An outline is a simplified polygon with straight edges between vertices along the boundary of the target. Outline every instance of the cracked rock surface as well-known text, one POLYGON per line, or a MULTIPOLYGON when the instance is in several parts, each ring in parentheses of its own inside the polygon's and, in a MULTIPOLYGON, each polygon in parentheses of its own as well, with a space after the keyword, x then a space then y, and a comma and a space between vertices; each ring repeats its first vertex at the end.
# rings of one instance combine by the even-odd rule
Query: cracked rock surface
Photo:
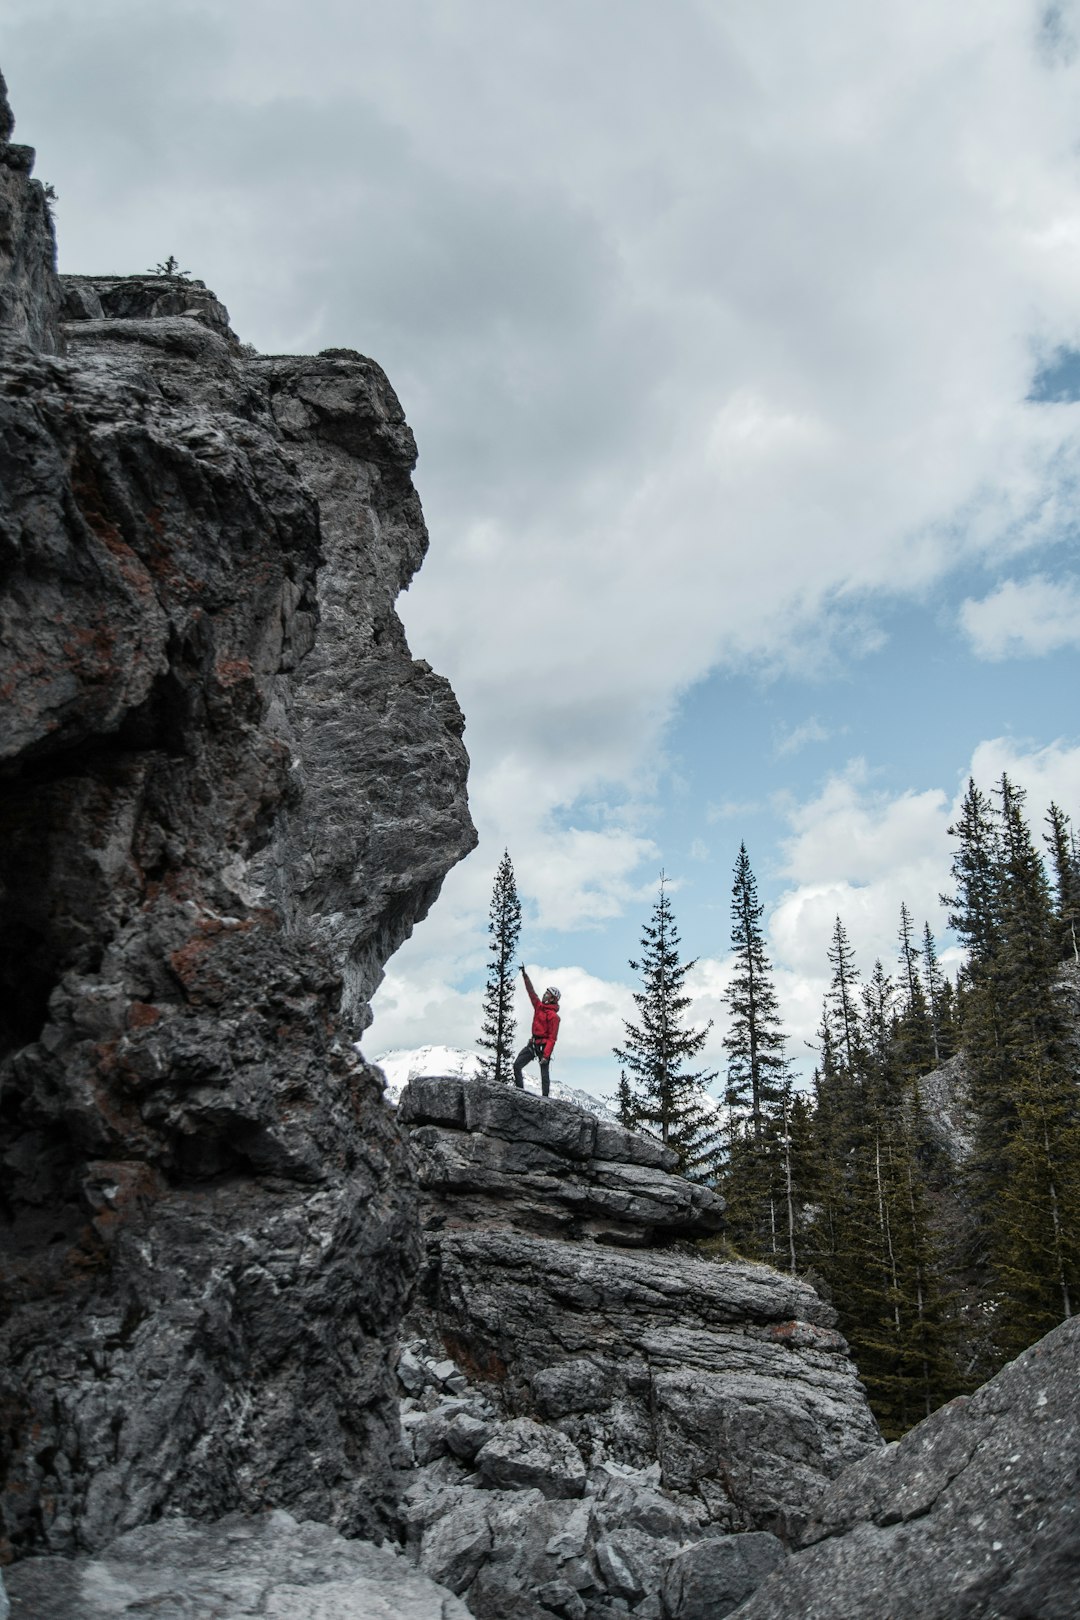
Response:
POLYGON ((657 1235, 704 1235, 722 1228, 724 1203, 717 1194, 674 1173, 677 1160, 669 1148, 598 1118, 572 1103, 541 1097, 515 1087, 460 1078, 427 1077, 411 1080, 398 1103, 398 1119, 410 1128, 430 1222, 439 1221, 451 1227, 496 1226, 637 1247, 650 1243, 657 1235))
POLYGON ((428 541, 411 478, 416 449, 394 392, 376 364, 347 350, 294 358, 245 354, 212 292, 182 277, 55 277, 45 203, 0 97, 0 697, 0 1296, 0 1558, 94 1548, 165 1511, 211 1516, 281 1506, 356 1533, 382 1534, 393 1523, 398 1413, 392 1367, 397 1327, 421 1256, 412 1163, 377 1076, 352 1049, 387 956, 429 907, 447 870, 472 846, 461 716, 448 685, 408 651, 393 602, 421 562, 428 541))
POLYGON ((737 1612, 740 1620, 837 1620, 878 1611, 886 1593, 890 1620, 1073 1620, 1080 1608, 1080 1321, 1074 1316, 1018 1357, 970 1398, 958 1398, 925 1420, 885 1452, 852 1466, 822 1495, 802 1536, 802 1549, 737 1612))
POLYGON ((59 283, 57 278, 55 237, 44 187, 32 177, 35 154, 31 147, 13 142, 14 120, 8 100, 5 81, 0 73, 0 332, 47 352, 56 352, 62 343, 58 330, 59 283))
POLYGON ((716 1619, 743 1600, 783 1556, 825 1484, 850 1462, 882 1446, 832 1309, 806 1284, 762 1266, 714 1262, 673 1238, 714 1233, 722 1219, 722 1200, 674 1174, 674 1157, 659 1143, 605 1124, 576 1106, 481 1082, 437 1077, 411 1081, 398 1106, 418 1156, 427 1257, 399 1363, 403 1432, 415 1468, 404 1476, 408 1547, 422 1569, 461 1595, 480 1620, 538 1620, 543 1614, 583 1620, 630 1611, 646 1620, 716 1619))

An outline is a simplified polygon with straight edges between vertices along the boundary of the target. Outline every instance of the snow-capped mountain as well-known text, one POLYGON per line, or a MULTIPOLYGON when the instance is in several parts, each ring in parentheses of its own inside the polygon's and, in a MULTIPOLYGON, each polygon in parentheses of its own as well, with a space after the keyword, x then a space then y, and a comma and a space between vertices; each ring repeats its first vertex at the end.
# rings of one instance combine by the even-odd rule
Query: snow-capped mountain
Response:
MULTIPOLYGON (((439 1045, 428 1045, 416 1049, 394 1050, 377 1057, 373 1060, 386 1076, 386 1098, 396 1105, 405 1086, 412 1079, 424 1076, 459 1076, 470 1079, 476 1079, 483 1069, 483 1061, 478 1053, 439 1045)), ((600 1099, 582 1090, 567 1085, 551 1075, 551 1097, 572 1103, 591 1112, 601 1119, 617 1123, 617 1117, 600 1099)), ((532 1065, 525 1075, 526 1090, 540 1094, 540 1081, 536 1065, 532 1065)))

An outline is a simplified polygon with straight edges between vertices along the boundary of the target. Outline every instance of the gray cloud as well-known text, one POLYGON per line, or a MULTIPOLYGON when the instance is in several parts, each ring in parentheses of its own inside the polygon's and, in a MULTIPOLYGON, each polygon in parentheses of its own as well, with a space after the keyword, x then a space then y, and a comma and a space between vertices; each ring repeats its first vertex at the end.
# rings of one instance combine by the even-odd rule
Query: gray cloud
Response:
POLYGON ((1080 244, 1075 156, 1080 120, 1073 8, 993 0, 977 8, 826 0, 821 6, 577 0, 509 7, 503 0, 311 1, 303 10, 283 1, 8 0, 1 47, 22 138, 40 145, 40 174, 57 184, 62 261, 68 269, 139 269, 172 251, 225 297, 241 333, 264 348, 360 347, 384 364, 416 429, 432 554, 402 606, 413 645, 453 679, 468 714, 476 809, 486 838, 500 849, 507 833, 550 865, 567 850, 561 893, 585 892, 597 851, 567 838, 567 809, 585 796, 610 807, 600 877, 617 906, 653 852, 632 819, 634 800, 648 797, 665 726, 685 689, 713 668, 804 667, 853 656, 873 643, 876 603, 931 590, 972 559, 994 566, 1021 552, 1047 573, 1080 470, 1070 408, 1026 403, 1036 356, 1080 348, 1080 244))

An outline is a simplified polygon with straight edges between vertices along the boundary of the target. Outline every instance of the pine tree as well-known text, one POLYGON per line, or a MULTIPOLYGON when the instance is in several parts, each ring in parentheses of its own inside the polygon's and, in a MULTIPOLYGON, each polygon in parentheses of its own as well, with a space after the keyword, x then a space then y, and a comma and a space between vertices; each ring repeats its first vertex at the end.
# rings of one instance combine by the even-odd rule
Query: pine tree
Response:
POLYGON ((485 1077, 508 1084, 512 1078, 515 1024, 513 1006, 515 986, 514 963, 521 926, 521 910, 512 863, 508 851, 504 850, 494 881, 489 914, 489 951, 491 955, 484 998, 482 1031, 477 1045, 486 1055, 483 1072, 485 1077))
POLYGON ((940 1277, 943 1269, 931 1236, 922 1154, 924 1130, 913 1067, 905 1053, 905 1023, 921 994, 907 920, 910 974, 897 989, 879 961, 862 987, 842 922, 837 918, 829 953, 833 976, 822 1016, 820 1066, 815 1080, 813 1216, 804 1246, 828 1285, 879 1422, 889 1437, 896 1437, 954 1390, 940 1277))
POLYGON ((998 907, 999 831, 992 806, 970 778, 957 822, 947 830, 959 842, 951 864, 957 890, 954 896, 942 896, 942 903, 952 907, 948 922, 967 948, 969 970, 976 970, 993 959, 1000 942, 998 907))
POLYGON ((1007 1061, 1003 1009, 997 990, 997 964, 1002 945, 1001 908, 1002 851, 1000 821, 992 802, 969 780, 958 820, 947 830, 958 841, 952 860, 955 894, 940 897, 950 908, 949 922, 967 949, 967 958, 958 983, 960 1038, 968 1060, 975 1117, 975 1149, 970 1178, 972 1193, 987 1219, 1001 1198, 1006 1172, 1003 1147, 1009 1137, 1014 1108, 1011 1078, 1007 1061))
POLYGON ((922 952, 922 965, 930 1020, 933 1055, 935 1065, 944 1061, 954 1052, 956 1040, 954 994, 951 983, 942 973, 938 960, 935 942, 928 921, 924 921, 922 952))
POLYGON ((1004 1147, 1005 1180, 1002 1203, 994 1224, 996 1264, 1005 1289, 1002 1347, 1013 1354, 1073 1312, 1080 1301, 1080 1113, 1076 1083, 1066 1060, 1066 1041, 1056 984, 1059 957, 1056 920, 1044 869, 1023 816, 1024 794, 1003 775, 998 791, 1001 804, 1001 943, 993 987, 1000 1008, 1007 1068, 1013 1088, 1012 1110, 1003 1116, 1010 1128, 1004 1147))
MULTIPOLYGON (((970 952, 962 999, 962 1024, 975 1110, 975 1145, 967 1176, 985 1237, 989 1266, 988 1285, 996 1306, 993 1335, 999 1360, 1015 1354, 1075 1309, 1080 1287, 1080 1124, 1076 1080, 1071 1071, 1056 984, 1060 952, 1060 931, 1043 865, 1035 849, 1023 813, 1024 793, 1003 775, 992 812, 980 794, 978 840, 971 814, 955 829, 961 843, 953 864, 958 879, 957 920, 970 952)), ((976 804, 973 785, 965 803, 976 804)))
POLYGON ((861 1078, 862 1059, 857 998, 859 974, 854 961, 854 952, 841 919, 837 915, 827 957, 833 969, 833 977, 827 1001, 836 1040, 840 1049, 839 1057, 852 1079, 861 1078))
POLYGON ((861 1025, 864 1080, 869 1100, 883 1107, 893 1106, 897 1100, 896 1047, 896 991, 893 981, 885 972, 882 962, 877 958, 868 982, 861 989, 862 1012, 861 1025))
POLYGON ((931 1013, 920 972, 921 954, 913 933, 913 921, 906 904, 902 902, 899 935, 901 976, 900 985, 900 999, 895 1036, 900 1065, 905 1074, 913 1076, 928 1073, 938 1060, 938 1047, 931 1013))
POLYGON ((779 1003, 773 987, 761 923, 763 909, 745 846, 742 842, 735 866, 731 908, 732 925, 731 944, 736 970, 724 998, 731 1015, 731 1025, 723 1043, 728 1056, 725 1102, 730 1110, 749 1111, 752 1137, 760 1143, 767 1110, 780 1100, 784 1069, 784 1040, 779 1021, 779 1003))
POLYGON ((689 1071, 684 1066, 703 1049, 711 1023, 700 1029, 685 1028, 684 1019, 692 1000, 685 992, 685 980, 696 961, 680 962, 680 940, 667 891, 665 874, 661 873, 659 894, 650 921, 643 926, 641 959, 628 964, 641 978, 642 989, 634 993, 639 1022, 625 1021, 625 1046, 613 1050, 622 1067, 619 1089, 620 1117, 629 1128, 647 1128, 677 1153, 682 1174, 704 1179, 712 1175, 720 1133, 706 1099, 706 1086, 717 1077, 713 1071, 689 1071))
POLYGON ((1056 891, 1055 906, 1059 932, 1061 957, 1080 964, 1080 852, 1068 817, 1052 801, 1046 818, 1051 831, 1043 837, 1051 852, 1054 866, 1056 891))

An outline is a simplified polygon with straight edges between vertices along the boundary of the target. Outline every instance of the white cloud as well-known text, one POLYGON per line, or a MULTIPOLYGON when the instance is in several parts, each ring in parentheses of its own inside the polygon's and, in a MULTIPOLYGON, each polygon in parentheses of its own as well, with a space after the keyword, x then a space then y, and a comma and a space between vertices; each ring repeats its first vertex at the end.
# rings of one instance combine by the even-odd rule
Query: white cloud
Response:
MULTIPOLYGON (((949 7, 932 0, 773 6, 625 3, 585 0, 527 7, 458 0, 359 8, 347 0, 240 0, 147 7, 143 0, 8 0, 4 60, 22 139, 39 144, 39 172, 58 187, 61 265, 75 271, 139 269, 174 251, 230 303, 239 332, 265 348, 356 346, 385 365, 416 432, 432 552, 401 606, 413 648, 450 678, 466 712, 480 850, 448 879, 439 907, 394 961, 379 1002, 379 1045, 416 1044, 386 1022, 431 1020, 431 1039, 471 1044, 474 1002, 454 988, 483 970, 484 920, 498 853, 511 848, 530 927, 596 929, 640 901, 662 858, 648 816, 666 726, 687 689, 712 668, 807 670, 879 645, 878 603, 927 594, 972 560, 994 567, 1060 540, 1080 491, 1080 407, 1025 403, 1036 362, 1080 341, 1080 56, 1027 0, 949 7)), ((808 1030, 832 915, 844 913, 861 954, 890 953, 900 899, 935 920, 950 808, 943 788, 881 796, 868 772, 850 768, 792 811, 785 893, 771 915, 773 944, 795 1027, 808 1030)), ((983 657, 1075 644, 1076 586, 1050 599, 1038 573, 964 606, 962 625, 983 657)), ((1077 805, 1068 748, 1051 759, 987 742, 975 763, 1029 768, 1077 805)), ((729 803, 709 808, 708 821, 744 815, 759 785, 739 781, 733 761, 729 803)), ((813 719, 780 736, 783 758, 818 737, 813 719)))
POLYGON ((788 756, 799 752, 810 743, 828 741, 831 733, 814 715, 790 729, 781 728, 774 745, 774 756, 779 757, 788 756))
POLYGON ((1080 823, 1080 748, 1062 738, 1042 747, 1019 739, 997 738, 980 742, 973 755, 970 774, 981 787, 989 792, 1005 773, 1017 785, 1027 790, 1026 811, 1037 841, 1042 833, 1042 818, 1049 803, 1054 802, 1071 817, 1075 825, 1080 823))
MULTIPOLYGON (((800 668, 840 637, 846 650, 866 595, 922 591, 970 556, 1007 555, 1048 538, 1077 482, 1080 453, 1070 410, 1025 405, 1034 354, 1080 338, 1080 243, 1074 151, 1080 132, 1080 67, 1038 27, 1026 0, 954 9, 923 3, 876 5, 772 8, 622 5, 616 41, 607 0, 504 11, 477 0, 360 10, 339 0, 313 0, 302 15, 277 0, 236 0, 211 21, 197 0, 180 0, 157 25, 137 0, 87 10, 73 0, 11 0, 8 51, 21 134, 38 139, 60 193, 61 256, 73 268, 140 266, 173 247, 232 302, 241 331, 262 345, 350 343, 378 356, 401 392, 421 447, 419 482, 436 544, 403 609, 414 645, 453 681, 468 715, 478 783, 516 754, 541 800, 555 771, 560 805, 611 781, 637 786, 681 691, 715 665, 765 660, 800 668)), ((873 645, 872 613, 857 634, 873 645)))
POLYGON ((1037 574, 1023 581, 1007 580, 983 599, 966 599, 960 609, 960 621, 977 656, 989 660, 1042 655, 1069 647, 1080 646, 1080 582, 1070 578, 1056 579, 1044 574, 1037 574))
MULTIPOLYGON (((815 798, 790 809, 791 834, 785 844, 785 871, 792 881, 768 916, 768 937, 787 1026, 796 1045, 813 1040, 829 975, 826 953, 836 916, 843 920, 864 978, 879 957, 888 972, 894 972, 901 901, 907 904, 919 935, 926 920, 942 948, 942 959, 955 970, 959 954, 942 943, 947 931, 947 910, 939 896, 949 891, 953 844, 947 830, 958 812, 963 786, 950 798, 941 788, 890 794, 877 790, 864 764, 859 760, 830 780, 815 798)), ((1004 772, 1027 791, 1027 812, 1035 840, 1041 848, 1042 818, 1051 800, 1066 810, 1080 806, 1080 746, 1060 741, 1041 748, 1000 737, 984 741, 975 748, 968 773, 988 793, 1004 772)))

